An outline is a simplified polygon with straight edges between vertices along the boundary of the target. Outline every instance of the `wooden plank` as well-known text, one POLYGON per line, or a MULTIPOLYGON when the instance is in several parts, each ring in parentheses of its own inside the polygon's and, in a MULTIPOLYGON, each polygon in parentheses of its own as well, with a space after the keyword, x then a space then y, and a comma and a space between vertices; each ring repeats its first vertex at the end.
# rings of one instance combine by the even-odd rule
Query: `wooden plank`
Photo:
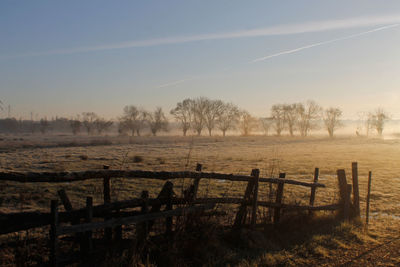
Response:
MULTIPOLYGON (((182 171, 178 172, 170 172, 162 171, 158 172, 135 170, 130 171, 128 170, 95 170, 91 171, 71 172, 0 172, 0 180, 12 181, 25 183, 40 182, 58 183, 80 181, 91 179, 116 178, 123 177, 129 179, 150 179, 167 180, 187 178, 203 178, 219 180, 238 181, 248 181, 253 178, 250 176, 229 174, 215 173, 182 171)), ((270 178, 264 178, 260 177, 259 182, 275 183, 276 184, 283 183, 309 187, 325 187, 325 184, 315 183, 310 183, 288 179, 270 178)))
POLYGON ((60 235, 65 234, 70 234, 92 230, 99 229, 107 227, 114 227, 118 225, 126 225, 135 224, 147 221, 174 216, 181 216, 179 215, 194 213, 214 208, 215 205, 211 203, 200 206, 187 207, 181 208, 177 208, 172 210, 150 213, 143 215, 134 216, 121 218, 113 218, 107 221, 103 221, 88 223, 77 225, 66 226, 60 227, 58 231, 60 235))
POLYGON ((373 172, 369 171, 368 180, 368 187, 366 203, 366 224, 367 226, 369 222, 369 218, 370 202, 371 185, 372 179, 372 173, 373 172))
POLYGON ((53 266, 57 266, 59 265, 58 254, 59 247, 58 242, 58 232, 59 228, 58 213, 58 201, 56 200, 52 200, 51 203, 51 223, 49 235, 50 237, 50 265, 53 266))
MULTIPOLYGON (((281 204, 283 199, 284 183, 279 183, 281 184, 278 184, 276 196, 276 204, 281 204)), ((279 223, 280 219, 281 208, 279 206, 275 208, 274 213, 274 217, 273 221, 275 225, 276 224, 279 223)), ((279 178, 284 179, 286 175, 285 173, 280 173, 279 176, 279 178)))
POLYGON ((360 210, 359 195, 359 191, 358 172, 358 166, 357 162, 352 162, 352 177, 353 187, 352 185, 353 191, 353 205, 355 213, 355 215, 359 217, 360 215, 360 210))
POLYGON ((259 183, 258 181, 260 172, 259 169, 255 169, 253 170, 252 171, 252 175, 254 178, 253 196, 252 211, 251 226, 254 227, 255 227, 257 219, 257 215, 258 199, 258 191, 259 183))

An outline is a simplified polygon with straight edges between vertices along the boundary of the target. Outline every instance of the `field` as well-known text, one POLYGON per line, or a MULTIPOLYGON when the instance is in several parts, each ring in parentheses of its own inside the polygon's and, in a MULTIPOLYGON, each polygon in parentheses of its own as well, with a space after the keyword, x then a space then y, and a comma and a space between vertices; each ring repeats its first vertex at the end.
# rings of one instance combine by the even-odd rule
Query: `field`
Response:
MULTIPOLYGON (((197 163, 203 163, 203 171, 242 174, 250 174, 251 169, 259 167, 262 177, 277 177, 280 172, 285 172, 287 178, 311 182, 315 166, 320 169, 320 182, 328 187, 317 190, 316 204, 330 204, 338 200, 336 169, 345 169, 348 179, 351 179, 351 162, 358 161, 360 182, 361 214, 365 214, 365 203, 368 171, 372 171, 371 215, 368 242, 360 246, 367 248, 385 239, 398 223, 400 216, 400 139, 372 139, 343 136, 333 139, 318 137, 301 138, 252 136, 248 137, 173 137, 169 136, 155 137, 106 137, 98 138, 63 136, 41 136, 16 138, 5 135, 0 142, 0 171, 64 171, 100 169, 107 165, 114 169, 165 170, 171 171, 194 170, 197 163)), ((0 212, 11 212, 33 210, 49 211, 49 200, 57 198, 57 189, 64 188, 71 198, 73 207, 83 207, 86 195, 94 196, 94 204, 102 202, 102 182, 86 181, 67 184, 28 184, 24 185, 12 182, 0 182, 0 212)), ((162 181, 138 180, 129 180, 123 178, 112 181, 112 200, 120 200, 139 196, 142 190, 150 190, 150 196, 156 196, 162 185, 162 181)), ((205 196, 234 196, 242 197, 245 184, 202 180, 199 194, 205 196)), ((310 190, 288 185, 285 189, 285 203, 308 203, 310 190)), ((175 181, 175 193, 180 194, 179 190, 190 181, 175 181)), ((260 199, 267 199, 268 189, 266 185, 260 188, 260 199)), ((320 263, 326 262, 329 254, 320 263)))

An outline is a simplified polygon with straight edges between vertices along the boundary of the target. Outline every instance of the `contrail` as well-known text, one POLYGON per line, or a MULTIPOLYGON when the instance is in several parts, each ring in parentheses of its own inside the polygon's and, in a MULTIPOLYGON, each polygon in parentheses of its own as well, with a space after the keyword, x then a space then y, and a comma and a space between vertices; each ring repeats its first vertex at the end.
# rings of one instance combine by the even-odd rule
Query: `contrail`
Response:
POLYGON ((157 86, 154 88, 157 89, 167 87, 178 84, 191 80, 195 79, 193 78, 189 79, 183 79, 167 83, 157 86))
POLYGON ((123 42, 71 48, 59 49, 21 54, 13 55, 6 55, 0 56, 0 59, 16 58, 34 56, 55 55, 70 54, 108 50, 141 47, 145 47, 176 44, 211 40, 234 39, 267 36, 286 35, 316 32, 321 32, 342 29, 348 29, 362 27, 368 27, 391 24, 400 23, 400 14, 389 15, 362 17, 344 19, 317 21, 293 24, 285 24, 261 28, 235 31, 216 33, 211 33, 182 36, 176 36, 161 38, 127 41, 123 42))
MULTIPOLYGON (((364 35, 383 30, 400 26, 400 23, 396 24, 388 25, 382 27, 351 35, 334 39, 320 42, 301 47, 289 50, 284 51, 266 56, 255 59, 248 62, 249 63, 253 63, 261 61, 264 61, 274 57, 277 57, 282 55, 295 53, 303 50, 322 45, 336 42, 353 38, 364 35)), ((185 79, 161 85, 155 88, 161 88, 166 87, 185 82, 189 80, 193 80, 194 78, 190 79, 185 79)), ((222 69, 224 70, 228 70, 232 67, 227 67, 229 68, 222 69)))
POLYGON ((375 32, 391 28, 400 26, 400 24, 391 24, 393 25, 389 25, 381 27, 371 30, 351 35, 334 39, 320 42, 297 48, 280 52, 275 54, 273 54, 255 59, 249 62, 253 63, 270 59, 270 58, 277 57, 282 55, 295 53, 300 51, 314 47, 323 45, 335 42, 349 39, 364 35, 375 32))

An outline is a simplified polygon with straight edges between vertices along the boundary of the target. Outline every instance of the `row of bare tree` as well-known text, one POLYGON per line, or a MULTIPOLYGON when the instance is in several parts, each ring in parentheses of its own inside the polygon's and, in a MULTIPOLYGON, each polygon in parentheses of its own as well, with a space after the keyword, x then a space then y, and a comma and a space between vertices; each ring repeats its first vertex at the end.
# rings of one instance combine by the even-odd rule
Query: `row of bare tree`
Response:
MULTIPOLYGON (((210 137, 214 130, 219 130, 224 137, 229 130, 240 131, 243 136, 251 135, 255 130, 261 130, 268 136, 273 130, 276 136, 280 136, 286 131, 290 136, 294 136, 297 131, 300 136, 308 136, 312 130, 325 128, 331 138, 336 130, 343 126, 342 119, 342 111, 335 107, 324 109, 314 101, 309 100, 305 103, 283 104, 275 104, 271 108, 269 117, 258 118, 254 117, 248 112, 231 103, 227 103, 220 100, 215 100, 204 97, 198 97, 192 99, 188 98, 178 103, 170 112, 182 131, 185 137, 190 130, 200 136, 205 129, 210 137)), ((115 123, 119 134, 140 135, 143 128, 148 128, 154 136, 163 131, 168 131, 169 122, 162 108, 158 107, 152 112, 131 105, 124 107, 122 116, 118 117, 118 123, 101 117, 93 112, 85 112, 72 119, 58 118, 48 121, 46 117, 35 123, 32 119, 29 128, 39 130, 44 134, 51 128, 62 128, 68 125, 75 136, 84 128, 88 135, 101 134, 108 132, 115 123)), ((378 109, 373 112, 362 113, 359 120, 363 122, 367 137, 373 128, 378 134, 382 135, 385 123, 389 119, 389 115, 382 109, 378 109)), ((16 120, 10 118, 3 121, 13 129, 21 128, 16 120)), ((359 126, 355 134, 360 135, 361 128, 359 126)), ((4 110, 3 103, 0 102, 0 110, 4 110)), ((18 122, 22 125, 28 123, 18 122)))

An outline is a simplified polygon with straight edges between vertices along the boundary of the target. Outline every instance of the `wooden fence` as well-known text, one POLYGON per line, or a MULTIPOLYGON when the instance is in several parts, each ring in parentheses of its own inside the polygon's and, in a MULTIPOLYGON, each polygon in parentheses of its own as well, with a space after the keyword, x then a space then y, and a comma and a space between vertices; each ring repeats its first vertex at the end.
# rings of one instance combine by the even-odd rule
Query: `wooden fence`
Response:
POLYGON ((313 182, 309 183, 295 180, 287 179, 285 173, 281 173, 278 178, 262 178, 258 169, 253 169, 250 176, 206 172, 202 172, 202 165, 198 164, 195 172, 186 171, 178 172, 166 172, 110 170, 105 166, 103 170, 76 172, 12 172, 0 173, 0 181, 12 181, 24 183, 34 183, 41 182, 52 183, 71 182, 92 179, 103 179, 103 192, 104 204, 93 206, 92 197, 87 197, 86 207, 82 209, 73 209, 67 194, 63 189, 57 192, 66 211, 58 212, 58 200, 51 200, 51 208, 49 213, 29 212, 9 213, 0 215, 0 235, 28 229, 50 225, 49 231, 51 251, 50 261, 53 266, 59 265, 58 239, 59 235, 78 234, 82 253, 89 253, 92 249, 92 231, 98 229, 104 229, 104 239, 110 241, 113 235, 115 239, 122 239, 122 226, 133 224, 142 229, 138 234, 138 239, 143 239, 148 235, 155 220, 165 218, 165 230, 167 234, 171 234, 173 230, 173 222, 172 217, 189 215, 194 213, 198 215, 210 215, 217 211, 212 211, 216 204, 239 204, 234 223, 234 227, 241 227, 247 224, 252 228, 257 224, 257 207, 269 207, 273 212, 273 224, 279 224, 282 209, 291 210, 303 210, 311 212, 322 210, 341 210, 345 219, 350 218, 354 212, 359 216, 358 178, 357 163, 352 164, 352 178, 353 186, 347 183, 346 176, 344 170, 338 170, 338 177, 340 196, 340 202, 322 206, 314 206, 317 188, 322 188, 326 186, 318 182, 319 174, 319 168, 315 169, 313 182), (150 179, 167 180, 156 198, 148 198, 148 191, 143 191, 141 197, 123 201, 111 202, 110 179, 122 177, 129 179, 150 179), (205 178, 210 179, 248 182, 247 183, 243 198, 198 198, 197 194, 200 181, 205 178), (309 205, 293 205, 283 203, 284 189, 285 184, 307 187, 311 188, 310 193, 309 205), (275 201, 260 201, 258 197, 260 183, 277 183, 275 201), (182 197, 174 197, 172 179, 193 178, 193 182, 185 191, 182 197), (140 208, 140 210, 130 211, 122 211, 129 208, 140 208), (353 204, 350 196, 353 187, 353 204), (166 207, 161 210, 162 206, 166 207))

